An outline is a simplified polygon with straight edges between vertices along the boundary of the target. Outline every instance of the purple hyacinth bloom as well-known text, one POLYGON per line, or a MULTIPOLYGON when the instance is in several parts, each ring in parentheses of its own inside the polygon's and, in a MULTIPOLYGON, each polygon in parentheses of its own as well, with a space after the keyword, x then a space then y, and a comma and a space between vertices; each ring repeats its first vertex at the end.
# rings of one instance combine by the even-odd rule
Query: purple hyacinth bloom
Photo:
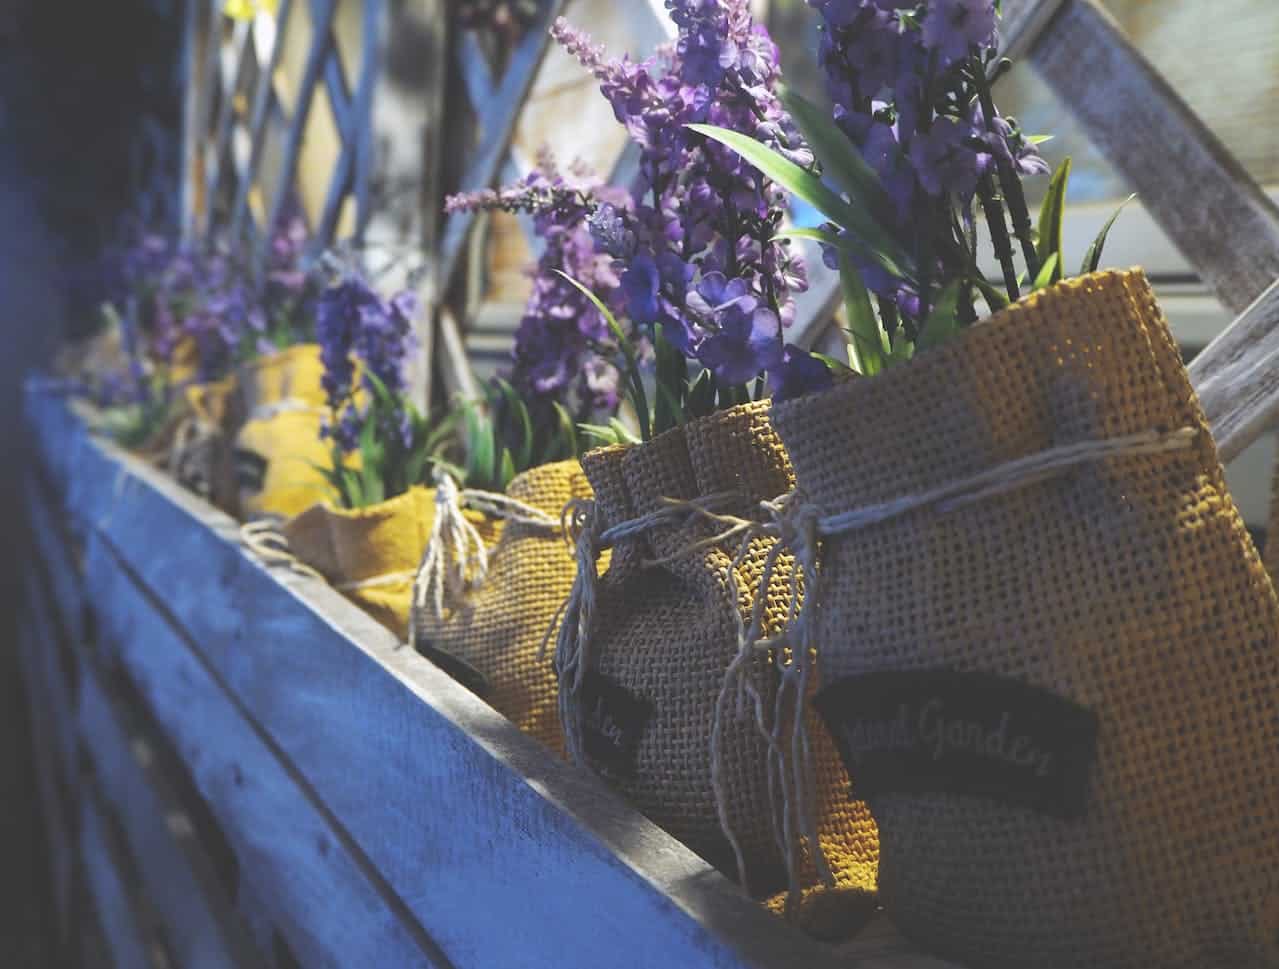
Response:
POLYGON ((975 190, 978 179, 988 168, 991 158, 990 153, 977 151, 968 142, 975 138, 980 139, 980 133, 969 124, 947 117, 937 118, 928 131, 917 135, 912 139, 909 155, 917 177, 925 192, 937 198, 948 193, 970 198, 975 190))
POLYGON ((703 276, 694 291, 688 294, 687 303, 689 309, 706 319, 713 319, 731 307, 735 307, 745 312, 752 312, 758 304, 758 300, 751 292, 748 281, 740 278, 729 280, 720 272, 712 272, 703 276))
POLYGON ((710 370, 721 384, 733 385, 746 383, 780 363, 782 354, 780 339, 781 325, 779 318, 772 311, 761 307, 748 312, 738 304, 731 304, 720 316, 719 329, 704 338, 697 350, 698 359, 710 370))
POLYGON ((925 47, 937 54, 942 68, 965 59, 975 51, 994 47, 997 16, 994 0, 931 0, 921 26, 922 41, 925 47))
POLYGON ((780 363, 769 370, 769 386, 772 396, 779 401, 792 399, 830 387, 834 379, 825 363, 807 351, 788 343, 783 351, 780 363))
POLYGON ((628 314, 635 323, 649 325, 657 322, 661 311, 659 298, 661 281, 656 262, 650 253, 642 252, 637 255, 621 278, 622 289, 625 295, 628 314))

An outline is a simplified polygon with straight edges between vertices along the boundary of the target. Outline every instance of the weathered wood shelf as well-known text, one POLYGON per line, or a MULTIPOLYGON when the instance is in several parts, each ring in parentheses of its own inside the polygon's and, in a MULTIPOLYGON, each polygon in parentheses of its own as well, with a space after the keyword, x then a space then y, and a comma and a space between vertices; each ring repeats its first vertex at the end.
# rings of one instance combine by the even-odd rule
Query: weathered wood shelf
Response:
POLYGON ((733 885, 587 775, 561 762, 318 580, 265 567, 240 545, 238 525, 142 462, 93 437, 67 402, 31 383, 25 411, 40 461, 27 478, 27 499, 37 555, 29 572, 23 646, 41 771, 40 792, 52 830, 51 865, 64 914, 81 873, 117 965, 488 967, 865 967, 869 969, 926 969, 944 964, 912 951, 883 924, 837 951, 809 940, 744 897, 733 885))

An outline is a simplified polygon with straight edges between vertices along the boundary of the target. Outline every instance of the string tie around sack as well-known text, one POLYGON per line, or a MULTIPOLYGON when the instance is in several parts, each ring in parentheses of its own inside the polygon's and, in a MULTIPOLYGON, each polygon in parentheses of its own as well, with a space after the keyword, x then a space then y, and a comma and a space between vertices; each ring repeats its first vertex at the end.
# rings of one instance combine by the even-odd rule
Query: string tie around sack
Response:
POLYGON ((437 621, 443 621, 446 611, 463 596, 484 582, 488 569, 488 551, 479 530, 464 514, 465 508, 551 536, 560 534, 560 522, 540 509, 503 494, 474 489, 460 489, 447 471, 437 466, 433 474, 436 485, 435 512, 430 535, 419 566, 414 576, 413 600, 409 621, 409 644, 415 644, 419 610, 429 607, 437 621))
POLYGON ((240 528, 240 537, 243 544, 268 566, 276 565, 285 567, 302 575, 324 581, 324 577, 316 570, 295 556, 291 551, 286 537, 279 532, 276 522, 269 518, 244 523, 240 528))
POLYGON ((288 413, 307 413, 326 414, 325 409, 300 398, 292 397, 285 397, 277 400, 256 405, 251 412, 248 419, 251 422, 269 421, 280 415, 288 413))
POLYGON ((767 777, 775 808, 774 829, 788 872, 787 912, 792 912, 799 899, 802 841, 822 883, 832 885, 833 876, 820 845, 815 807, 816 771, 805 715, 807 693, 813 682, 817 651, 812 634, 823 606, 818 589, 822 540, 851 533, 927 508, 943 514, 1057 477, 1074 468, 1112 458, 1171 453, 1192 447, 1199 432, 1191 426, 1167 432, 1149 431, 1102 440, 1083 441, 1044 450, 923 491, 827 516, 795 491, 758 505, 762 516, 754 520, 716 512, 724 494, 688 501, 664 499, 663 507, 647 515, 602 529, 592 501, 573 512, 578 571, 572 591, 547 632, 547 643, 558 627, 555 660, 561 683, 561 716, 571 756, 581 760, 581 724, 575 702, 589 658, 599 552, 621 538, 638 536, 659 525, 699 516, 720 530, 647 565, 660 565, 710 547, 738 545, 725 574, 729 602, 739 602, 737 575, 757 539, 771 539, 749 618, 736 611, 738 651, 726 672, 712 726, 712 782, 721 826, 734 852, 741 880, 746 883, 745 859, 728 814, 728 793, 724 786, 722 740, 727 715, 752 718, 768 749, 767 777), (784 552, 792 554, 787 612, 780 633, 765 638, 763 624, 768 589, 784 552), (770 656, 781 680, 771 708, 748 674, 760 655, 770 656))

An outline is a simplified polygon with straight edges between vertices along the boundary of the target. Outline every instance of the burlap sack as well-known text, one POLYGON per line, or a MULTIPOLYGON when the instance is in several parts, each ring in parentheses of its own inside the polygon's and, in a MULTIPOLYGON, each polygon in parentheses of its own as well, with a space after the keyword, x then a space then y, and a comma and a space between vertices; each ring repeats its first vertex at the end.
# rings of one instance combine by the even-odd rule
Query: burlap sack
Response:
POLYGON ((291 517, 334 495, 321 470, 332 464, 332 444, 320 437, 328 412, 321 381, 323 370, 318 344, 300 344, 244 364, 238 371, 240 406, 247 418, 235 437, 234 454, 241 514, 249 519, 267 516, 291 517))
POLYGON ((430 534, 434 511, 434 497, 426 488, 416 487, 402 495, 373 506, 353 510, 337 508, 328 503, 315 505, 282 525, 282 532, 293 555, 321 573, 331 584, 403 640, 407 639, 409 614, 415 574, 430 534))
MULTIPOLYGON (((557 709, 557 679, 549 657, 539 657, 547 630, 572 587, 575 573, 574 555, 558 528, 472 513, 471 518, 488 546, 487 573, 477 585, 465 591, 458 601, 447 601, 441 617, 430 602, 417 611, 417 648, 484 697, 496 710, 563 757, 564 747, 557 709)), ((562 510, 572 500, 592 497, 591 489, 577 461, 566 461, 534 468, 512 479, 506 496, 543 513, 552 526, 558 526, 562 510)))
POLYGON ((1272 479, 1270 512, 1264 542, 1264 563, 1273 581, 1279 582, 1279 463, 1277 463, 1272 479))
MULTIPOLYGON (((736 572, 737 602, 729 595, 728 572, 739 548, 734 541, 717 542, 686 555, 688 548, 718 533, 716 527, 692 515, 619 541, 595 593, 593 630, 586 649, 588 676, 602 677, 565 705, 570 730, 579 724, 586 747, 580 757, 658 824, 731 877, 737 874, 736 856, 721 826, 712 779, 712 733, 727 669, 738 652, 738 617, 753 610, 771 538, 754 539, 736 572)), ((788 491, 792 482, 790 467, 768 417, 766 401, 735 408, 670 431, 642 446, 598 449, 581 460, 597 498, 598 526, 604 529, 668 507, 666 500, 734 495, 717 509, 746 517, 756 513, 758 502, 788 491)), ((748 890, 757 897, 775 896, 787 886, 786 868, 773 825, 778 793, 768 785, 768 742, 748 710, 745 717, 726 716, 719 744, 726 821, 741 847, 748 890)), ((833 748, 814 732, 823 791, 822 844, 838 875, 838 895, 859 903, 873 887, 877 852, 874 827, 865 808, 843 797, 848 784, 833 748)), ((788 610, 790 563, 784 556, 768 585, 765 630, 777 631, 788 610)), ((778 683, 777 671, 764 655, 745 674, 772 718, 778 683)))
POLYGON ((968 490, 967 504, 931 505, 825 539, 814 621, 826 683, 882 685, 905 671, 941 671, 950 693, 901 705, 901 722, 857 721, 870 710, 824 706, 851 752, 854 782, 875 757, 882 790, 861 788, 880 826, 880 899, 903 933, 945 956, 988 967, 1274 967, 1279 961, 1279 603, 1227 490, 1209 431, 1149 284, 1136 272, 1095 274, 1039 293, 904 367, 774 408, 773 418, 795 466, 799 490, 824 518, 928 493, 996 467, 995 482, 1015 478, 1004 463, 1079 442, 1124 441, 1122 453, 1074 464, 1003 494, 968 490), (883 765, 906 755, 998 772, 1021 770, 1061 705, 1057 697, 1079 704, 1095 718, 1095 757, 1084 742, 1045 750, 1062 756, 981 794, 952 792, 972 778, 884 778, 883 765), (1046 782, 1068 758, 1085 769, 1062 787, 1080 782, 1077 817, 1054 817, 1053 803, 1015 804, 1021 784, 1046 782), (1028 721, 1006 721, 997 702, 965 723, 956 711, 982 705, 980 687, 993 682, 1002 690, 1042 689, 1031 700, 1048 719, 1012 740, 1028 721), (1170 448, 1166 453, 1135 453, 1137 436, 1153 434, 1170 448))
POLYGON ((233 376, 209 384, 189 384, 178 391, 178 400, 172 414, 149 440, 137 449, 141 456, 172 474, 181 484, 230 514, 237 514, 238 494, 230 441, 239 415, 233 376))

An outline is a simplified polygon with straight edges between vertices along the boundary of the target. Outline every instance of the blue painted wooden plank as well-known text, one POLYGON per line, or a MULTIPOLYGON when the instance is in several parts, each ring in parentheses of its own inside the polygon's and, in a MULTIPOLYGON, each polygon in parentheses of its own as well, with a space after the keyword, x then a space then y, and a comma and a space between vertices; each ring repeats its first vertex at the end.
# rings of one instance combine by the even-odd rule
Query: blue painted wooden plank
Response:
POLYGON ((122 702, 88 663, 83 671, 79 722, 103 796, 119 818, 145 892, 164 927, 164 936, 177 962, 184 969, 249 969, 262 964, 233 908, 203 847, 196 842, 194 827, 160 769, 156 752, 122 702))
MULTIPOLYGON (((229 838, 252 897, 298 961, 305 966, 438 966, 420 929, 383 888, 376 873, 281 757, 185 641, 163 606, 136 584, 129 566, 96 534, 90 541, 85 573, 98 605, 100 647, 104 655, 120 663, 190 771, 196 785, 229 838)), ((200 571, 188 569, 187 581, 203 581, 200 571)))
POLYGON ((153 955, 145 916, 134 906, 132 888, 122 877, 129 863, 121 854, 93 797, 84 797, 81 802, 80 829, 80 856, 96 911, 105 935, 115 969, 161 969, 153 955))
POLYGON ((20 666, 27 698, 34 770, 44 822, 43 826, 48 855, 48 868, 57 917, 59 937, 64 945, 70 940, 72 929, 73 859, 77 852, 68 811, 76 807, 65 802, 57 783, 57 754, 48 720, 49 708, 42 677, 37 668, 40 661, 35 631, 28 620, 19 624, 18 638, 20 666))
MULTIPOLYGON (((428 662, 395 644, 393 637, 327 587, 297 576, 271 575, 239 547, 236 524, 139 463, 95 442, 80 448, 81 501, 124 560, 113 568, 90 570, 94 597, 109 602, 116 617, 135 613, 122 569, 131 570, 180 622, 208 668, 262 728, 457 967, 562 965, 570 952, 573 964, 618 967, 836 966, 836 957, 755 906, 697 858, 624 804, 594 779, 559 761, 428 662)), ((147 691, 152 703, 172 708, 166 719, 190 720, 182 711, 205 701, 185 678, 211 679, 200 666, 186 673, 171 669, 147 691)), ((113 637, 121 644, 152 642, 130 665, 140 673, 188 658, 174 644, 127 632, 113 637)), ((862 964, 869 969, 918 965, 915 958, 873 954, 862 964)))
POLYGON ((34 552, 52 588, 53 605, 59 624, 71 642, 82 642, 85 632, 85 606, 82 594, 80 564, 77 560, 78 551, 71 547, 74 540, 68 522, 54 508, 55 499, 37 473, 28 473, 24 478, 25 505, 29 531, 33 537, 34 552))
POLYGON ((55 766, 60 783, 65 790, 74 790, 80 780, 75 723, 77 704, 76 688, 79 675, 77 658, 64 639, 53 615, 41 568, 31 567, 26 570, 26 599, 30 629, 33 633, 33 649, 34 669, 42 684, 42 707, 37 712, 48 725, 55 755, 55 766))

